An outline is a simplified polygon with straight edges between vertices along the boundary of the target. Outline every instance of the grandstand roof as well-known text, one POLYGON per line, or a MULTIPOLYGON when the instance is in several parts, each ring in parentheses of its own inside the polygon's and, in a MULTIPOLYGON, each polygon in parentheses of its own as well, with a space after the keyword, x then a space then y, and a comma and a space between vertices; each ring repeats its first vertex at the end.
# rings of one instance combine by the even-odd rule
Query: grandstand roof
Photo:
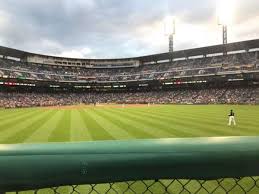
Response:
MULTIPOLYGON (((68 58, 60 57, 45 55, 28 52, 15 49, 2 46, 0 46, 0 55, 24 59, 29 56, 51 57, 53 57, 58 59, 62 59, 89 60, 104 61, 125 60, 131 60, 129 59, 139 60, 143 62, 166 60, 167 60, 171 58, 171 53, 163 53, 151 55, 137 57, 129 58, 106 59, 88 59, 68 58)), ((180 58, 197 56, 213 54, 222 53, 224 46, 222 45, 213 45, 215 46, 210 46, 198 48, 189 49, 176 51, 174 52, 173 53, 174 58, 180 58)), ((230 43, 226 45, 226 50, 229 52, 239 51, 253 49, 259 48, 259 39, 255 39, 253 40, 244 41, 240 42, 230 43)))

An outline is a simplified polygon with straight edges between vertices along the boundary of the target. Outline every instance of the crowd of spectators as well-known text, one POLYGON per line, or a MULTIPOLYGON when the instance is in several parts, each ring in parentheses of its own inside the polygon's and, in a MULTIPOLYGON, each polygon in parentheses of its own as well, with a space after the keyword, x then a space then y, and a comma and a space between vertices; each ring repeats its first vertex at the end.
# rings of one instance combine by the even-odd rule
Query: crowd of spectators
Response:
POLYGON ((251 70, 258 69, 259 67, 255 52, 249 53, 235 54, 224 56, 218 56, 202 58, 180 60, 171 62, 167 62, 155 64, 143 64, 138 67, 122 68, 95 68, 73 67, 68 67, 45 65, 39 64, 27 63, 5 59, 0 59, 0 77, 18 78, 42 80, 61 81, 119 81, 142 80, 152 80, 167 79, 179 76, 204 75, 221 72, 251 70))
POLYGON ((237 89, 213 89, 191 90, 160 91, 144 92, 129 92, 121 93, 117 92, 111 93, 28 93, 6 92, 0 92, 0 107, 9 108, 23 107, 52 106, 60 106, 82 104, 110 103, 129 104, 154 104, 152 103, 159 104, 256 104, 256 99, 257 91, 253 88, 239 88, 237 89))

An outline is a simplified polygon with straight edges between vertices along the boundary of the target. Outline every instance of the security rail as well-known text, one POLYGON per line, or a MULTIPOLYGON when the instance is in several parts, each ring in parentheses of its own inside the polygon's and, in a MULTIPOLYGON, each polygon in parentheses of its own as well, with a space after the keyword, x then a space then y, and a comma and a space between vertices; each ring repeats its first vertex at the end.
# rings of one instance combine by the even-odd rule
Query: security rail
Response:
POLYGON ((76 143, 21 144, 11 145, 0 145, 0 191, 5 192, 11 192, 28 191, 28 193, 144 193, 233 193, 237 194, 242 193, 259 193, 259 148, 259 137, 211 137, 209 138, 187 138, 165 139, 120 141, 100 141, 76 143))

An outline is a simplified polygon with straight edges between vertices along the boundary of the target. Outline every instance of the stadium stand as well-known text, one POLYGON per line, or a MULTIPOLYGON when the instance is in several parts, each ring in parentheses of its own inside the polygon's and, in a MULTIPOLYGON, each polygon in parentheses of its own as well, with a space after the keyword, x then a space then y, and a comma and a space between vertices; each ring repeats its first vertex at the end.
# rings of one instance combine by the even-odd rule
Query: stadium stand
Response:
POLYGON ((101 103, 149 103, 164 104, 168 103, 177 104, 213 104, 217 103, 222 104, 253 104, 258 103, 258 93, 256 92, 259 84, 259 74, 258 56, 259 40, 253 40, 228 44, 226 47, 229 52, 228 55, 222 55, 222 45, 173 52, 174 58, 168 53, 125 59, 97 59, 93 60, 87 59, 72 59, 40 55, 26 52, 4 47, 0 47, 0 86, 1 90, 0 106, 7 108, 18 107, 71 105, 82 103, 89 104, 98 102, 101 103))
POLYGON ((78 81, 82 80, 101 81, 119 81, 142 80, 161 80, 168 79, 179 76, 207 75, 221 73, 229 73, 237 71, 246 71, 259 70, 259 66, 256 65, 255 52, 250 53, 244 53, 225 56, 219 56, 197 59, 188 59, 172 62, 174 63, 165 63, 149 65, 145 65, 137 67, 129 68, 103 69, 83 68, 81 67, 77 68, 71 67, 61 68, 53 66, 41 64, 27 63, 4 59, 0 59, 0 76, 7 78, 18 78, 42 80, 61 81, 78 81))
POLYGON ((101 103, 109 103, 132 104, 146 104, 150 103, 161 104, 256 104, 256 91, 251 88, 239 88, 237 89, 215 89, 193 90, 166 91, 146 92, 136 92, 128 93, 130 92, 116 93, 88 93, 84 94, 72 93, 19 93, 15 92, 11 93, 4 92, 0 93, 0 107, 9 108, 31 107, 36 106, 58 106, 73 105, 82 103, 86 104, 101 103))

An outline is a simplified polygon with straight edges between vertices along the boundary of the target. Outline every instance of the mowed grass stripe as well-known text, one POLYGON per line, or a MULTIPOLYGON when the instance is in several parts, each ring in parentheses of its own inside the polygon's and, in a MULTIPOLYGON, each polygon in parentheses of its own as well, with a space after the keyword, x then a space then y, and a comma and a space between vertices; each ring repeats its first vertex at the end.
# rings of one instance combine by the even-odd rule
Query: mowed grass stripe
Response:
POLYGON ((133 136, 119 126, 113 123, 101 116, 96 113, 99 111, 103 111, 103 109, 92 109, 91 114, 92 118, 97 122, 101 123, 103 125, 103 129, 108 133, 115 139, 134 139, 137 137, 133 136))
POLYGON ((122 122, 124 126, 128 125, 131 131, 133 126, 134 130, 137 130, 137 133, 141 133, 143 135, 147 134, 148 135, 143 137, 144 139, 149 138, 154 138, 167 137, 171 135, 170 133, 164 132, 164 131, 154 127, 152 124, 144 123, 143 121, 139 121, 136 119, 135 119, 134 115, 129 116, 124 114, 124 110, 117 110, 119 111, 115 113, 113 110, 114 109, 105 109, 104 112, 112 117, 116 117, 117 118, 122 122))
MULTIPOLYGON (((207 116, 203 118, 193 112, 194 117, 193 115, 192 119, 195 120, 193 121, 202 125, 205 124, 208 124, 206 125, 213 128, 216 126, 221 126, 221 135, 223 132, 226 136, 228 134, 225 134, 229 131, 229 127, 227 126, 228 122, 228 117, 227 115, 228 113, 222 115, 222 111, 216 112, 215 110, 214 112, 207 116), (213 123, 209 122, 211 121, 215 121, 213 123)), ((241 116, 240 117, 236 117, 237 123, 237 125, 234 130, 235 135, 250 134, 250 135, 258 133, 257 130, 259 126, 257 125, 259 124, 255 124, 256 119, 249 119, 251 118, 247 117, 247 113, 243 112, 245 113, 241 116), (243 123, 244 120, 248 122, 243 123)), ((241 113, 242 111, 243 113, 242 108, 240 111, 237 107, 237 111, 241 113)), ((210 130, 210 128, 206 129, 209 130, 210 130)), ((212 108, 211 106, 208 108, 212 108)))
MULTIPOLYGON (((16 125, 13 125, 9 127, 8 126, 8 130, 5 130, 5 131, 1 133, 0 138, 0 142, 3 143, 8 143, 4 141, 12 136, 16 136, 18 132, 22 130, 31 124, 29 123, 32 122, 41 116, 39 115, 41 114, 35 114, 31 116, 30 117, 30 122, 27 121, 29 120, 24 120, 24 122, 22 122, 16 125)), ((15 141, 13 142, 11 143, 19 143, 15 141)))
MULTIPOLYGON (((164 129, 172 129, 173 127, 173 132, 175 135, 176 131, 178 135, 181 135, 178 137, 186 137, 205 136, 209 136, 222 135, 222 132, 225 136, 227 133, 231 133, 228 135, 241 135, 238 129, 223 130, 227 126, 223 125, 222 127, 222 131, 221 128, 212 128, 208 129, 207 125, 205 125, 201 122, 191 122, 192 117, 188 118, 186 116, 183 120, 183 118, 175 118, 171 115, 167 115, 159 116, 159 112, 150 114, 146 112, 139 111, 139 109, 136 110, 132 109, 127 112, 132 112, 133 114, 138 115, 144 118, 152 118, 155 122, 156 123, 163 121, 161 125, 165 126, 164 129)), ((214 124, 209 126, 215 126, 215 122, 214 124)), ((219 122, 222 123, 224 122, 219 122)))
MULTIPOLYGON (((146 116, 142 116, 140 111, 139 113, 139 108, 134 108, 136 109, 130 108, 132 109, 126 110, 121 112, 124 116, 129 118, 140 123, 144 123, 145 125, 149 126, 150 129, 156 129, 154 130, 158 133, 160 133, 160 131, 162 131, 166 132, 166 136, 162 136, 157 134, 157 137, 172 137, 177 136, 178 138, 178 134, 174 134, 172 130, 169 130, 171 126, 168 125, 168 123, 164 123, 160 122, 160 120, 156 118, 157 119, 151 119, 151 113, 150 115, 146 116)), ((116 112, 119 110, 111 110, 116 112)), ((155 113, 152 114, 153 116, 155 113)))
MULTIPOLYGON (((225 106, 219 105, 193 105, 191 106, 185 106, 179 107, 176 109, 172 107, 174 106, 165 106, 168 108, 164 109, 164 108, 159 109, 160 114, 161 113, 177 113, 177 115, 181 115, 183 116, 187 115, 192 115, 204 117, 208 117, 212 119, 215 118, 215 114, 216 115, 220 117, 228 119, 228 115, 231 109, 233 109, 235 113, 237 118, 242 118, 242 120, 256 120, 259 114, 258 106, 248 106, 240 105, 238 106, 234 105, 234 107, 230 105, 223 105, 225 106), (247 114, 247 111, 252 112, 255 114, 247 114)), ((154 112, 154 109, 150 110, 154 112)))
POLYGON ((87 126, 84 122, 84 116, 83 118, 78 110, 73 110, 71 114, 71 135, 70 140, 73 141, 86 141, 93 140, 93 137, 91 135, 87 126))
POLYGON ((27 121, 29 125, 27 125, 19 130, 18 132, 4 140, 3 143, 9 144, 10 143, 21 143, 23 142, 33 134, 39 127, 45 123, 54 115, 53 113, 58 111, 56 110, 52 110, 54 111, 42 112, 40 115, 39 113, 35 119, 35 117, 28 122, 29 121, 27 121))
MULTIPOLYGON (((210 131, 211 127, 214 128, 217 126, 220 127, 221 134, 224 134, 229 131, 228 129, 229 127, 227 126, 228 122, 228 116, 226 115, 222 117, 222 115, 223 114, 214 112, 214 115, 210 115, 202 117, 198 114, 186 115, 187 118, 188 116, 188 120, 192 121, 192 122, 200 125, 201 126, 211 126, 205 130, 210 131)), ((234 135, 238 135, 247 134, 254 135, 258 134, 258 132, 259 126, 257 121, 256 123, 256 119, 251 119, 248 115, 248 118, 246 113, 244 113, 239 116, 240 117, 236 117, 237 126, 235 126, 235 130, 233 132, 234 135)))
MULTIPOLYGON (((145 112, 139 111, 138 112, 138 113, 144 116, 152 117, 153 118, 157 117, 161 120, 163 120, 166 122, 173 122, 174 124, 183 122, 182 123, 183 126, 189 126, 189 127, 191 131, 196 130, 197 132, 194 131, 195 134, 200 134, 198 135, 205 134, 203 135, 208 136, 223 135, 221 134, 228 135, 242 135, 243 132, 244 134, 244 130, 241 130, 240 127, 235 127, 235 129, 231 128, 228 130, 226 130, 226 125, 223 118, 220 122, 216 122, 206 118, 200 119, 195 119, 195 115, 193 116, 185 116, 184 119, 180 116, 173 115, 168 117, 169 116, 164 114, 161 116, 159 116, 160 112, 156 114, 151 114, 151 115, 145 112), (200 121, 203 120, 202 122, 200 121)), ((255 133, 255 131, 249 132, 251 131, 247 131, 245 134, 250 133, 251 135, 255 133)))
POLYGON ((131 135, 137 138, 143 138, 141 139, 148 138, 155 138, 155 136, 149 134, 139 128, 136 127, 136 125, 133 125, 128 122, 122 119, 124 118, 119 115, 121 114, 116 114, 112 113, 108 110, 106 109, 104 109, 100 111, 97 111, 97 115, 98 114, 110 122, 118 126, 124 130, 131 135))
MULTIPOLYGON (((222 123, 227 124, 228 122, 228 113, 223 112, 213 112, 204 114, 203 112, 201 115, 201 113, 195 110, 194 111, 186 113, 180 114, 182 113, 177 112, 177 116, 184 118, 185 117, 194 119, 198 120, 202 120, 203 118, 203 123, 207 123, 212 124, 209 122, 213 121, 213 123, 217 123, 215 124, 222 123)), ((236 117, 237 122, 241 124, 247 125, 255 127, 259 127, 259 126, 255 120, 256 119, 252 118, 242 111, 238 111, 240 112, 239 116, 236 117)), ((162 115, 166 114, 164 115, 170 114, 170 113, 170 112, 159 111, 159 114, 162 115)), ((175 116, 175 114, 173 113, 171 113, 173 116, 175 116)), ((204 112, 206 112, 205 110, 204 112)))
POLYGON ((80 115, 83 121, 83 123, 88 130, 88 131, 91 136, 93 140, 111 140, 116 139, 108 133, 103 127, 103 125, 91 117, 94 117, 89 113, 93 110, 92 109, 82 110, 83 109, 79 110, 80 115))
POLYGON ((167 137, 171 137, 173 134, 173 137, 193 137, 193 132, 190 131, 187 127, 185 122, 181 122, 181 120, 174 122, 171 121, 171 115, 167 115, 167 118, 163 117, 159 117, 156 113, 142 112, 138 110, 131 110, 131 113, 135 115, 138 115, 138 117, 148 120, 154 124, 152 125, 156 125, 157 124, 161 126, 161 130, 167 131, 167 132, 171 135, 167 137))
POLYGON ((70 133, 71 127, 70 129, 71 123, 71 110, 65 110, 64 109, 63 114, 55 128, 51 133, 48 138, 48 141, 51 142, 66 142, 70 141, 70 133))
MULTIPOLYGON (((175 131, 170 129, 172 126, 166 123, 163 123, 158 120, 151 119, 146 117, 142 117, 141 115, 135 113, 131 113, 127 111, 121 111, 121 113, 119 113, 128 119, 129 119, 133 121, 136 121, 143 124, 149 128, 146 130, 154 131, 154 135, 159 138, 166 137, 164 138, 173 137, 179 137, 178 134, 175 134, 175 131)), ((111 109, 111 112, 118 113, 119 110, 115 109, 111 109)))
MULTIPOLYGON (((210 124, 206 124, 205 122, 196 121, 193 117, 184 117, 184 118, 171 115, 167 115, 167 117, 164 115, 159 117, 159 113, 155 114, 150 114, 143 112, 138 112, 139 115, 141 115, 146 118, 146 117, 150 117, 156 120, 165 121, 162 123, 166 124, 167 123, 171 123, 174 127, 179 126, 177 129, 174 130, 181 130, 180 134, 181 133, 188 133, 191 137, 195 137, 196 135, 201 136, 205 136, 226 135, 236 135, 239 130, 238 131, 237 127, 235 131, 231 130, 225 130, 226 125, 222 125, 223 122, 216 123, 214 122, 206 122, 210 124)), ((137 112, 134 113, 137 114, 137 112)))
POLYGON ((0 122, 10 119, 15 118, 17 116, 22 115, 22 114, 32 110, 33 109, 13 109, 15 110, 10 111, 12 110, 6 110, 6 112, 1 112, 0 117, 0 122))
MULTIPOLYGON (((155 113, 162 115, 163 113, 163 117, 167 116, 168 114, 172 115, 171 118, 178 118, 178 120, 183 120, 184 117, 187 123, 189 121, 191 129, 194 124, 200 124, 199 128, 203 127, 207 127, 206 129, 206 133, 217 126, 221 127, 217 127, 216 131, 221 131, 216 133, 216 134, 212 131, 208 136, 220 135, 224 134, 225 135, 258 135, 258 126, 256 118, 253 121, 247 112, 247 106, 238 106, 234 109, 239 113, 240 117, 240 122, 237 116, 237 121, 238 125, 234 128, 230 128, 227 126, 228 120, 227 115, 232 106, 218 106, 212 105, 200 106, 194 105, 196 106, 181 106, 183 107, 175 106, 153 107, 147 112, 155 113), (185 112, 178 109, 180 108, 184 108, 185 112)), ((250 113, 251 111, 255 116, 257 111, 259 113, 257 106, 250 106, 251 108, 250 113)), ((140 111, 145 112, 142 108, 140 111)))
MULTIPOLYGON (((205 118, 210 120, 217 121, 224 119, 225 119, 227 122, 228 118, 229 111, 221 111, 223 110, 216 111, 210 112, 212 111, 206 111, 210 109, 209 108, 207 109, 200 109, 186 110, 186 112, 182 112, 178 111, 176 112, 178 116, 186 117, 190 117, 192 116, 195 118, 205 118)), ((242 110, 237 109, 238 114, 235 114, 239 116, 236 116, 236 117, 246 121, 248 124, 250 119, 251 120, 253 120, 256 119, 252 117, 247 115, 247 112, 242 110)), ((159 111, 159 114, 166 114, 170 113, 170 114, 174 115, 175 113, 169 109, 169 111, 163 111, 165 110, 159 111)))
POLYGON ((29 143, 46 143, 48 142, 48 138, 52 132, 53 131, 60 120, 64 112, 62 110, 58 110, 53 112, 51 118, 44 123, 42 123, 38 129, 31 134, 31 136, 27 138, 24 142, 29 143))
MULTIPOLYGON (((238 124, 234 129, 227 126, 228 120, 228 118, 222 116, 221 111, 218 115, 215 111, 214 116, 208 117, 201 117, 200 114, 195 113, 191 114, 180 115, 178 114, 170 114, 170 112, 164 113, 162 111, 158 111, 156 115, 160 115, 164 117, 168 116, 168 114, 172 115, 169 120, 173 120, 174 123, 178 122, 172 119, 182 120, 184 117, 187 123, 185 124, 191 123, 191 127, 196 126, 197 126, 201 129, 203 128, 208 133, 212 132, 211 136, 212 135, 214 135, 218 134, 218 135, 230 133, 229 135, 243 135, 245 134, 254 135, 258 134, 258 130, 259 126, 256 121, 252 119, 250 123, 245 123, 241 122, 244 120, 248 120, 245 115, 240 117, 243 119, 239 122, 237 122, 238 124), (208 126, 210 128, 204 128, 208 126)), ((144 111, 141 112, 145 113, 144 111)))
MULTIPOLYGON (((202 123, 202 125, 206 124, 215 125, 215 124, 217 125, 220 123, 222 124, 224 122, 218 122, 206 121, 207 120, 209 119, 205 118, 198 117, 200 118, 197 119, 196 117, 198 116, 194 115, 189 115, 179 116, 178 114, 164 113, 161 114, 159 111, 155 113, 146 112, 142 111, 136 111, 132 110, 137 114, 137 113, 144 116, 145 117, 153 117, 151 118, 162 120, 166 122, 170 122, 176 124, 178 123, 180 125, 188 125, 192 126, 194 125, 198 125, 202 122, 197 122, 195 121, 198 120, 203 120, 202 123), (205 119, 205 121, 204 120, 205 119)), ((220 120, 222 121, 222 119, 220 120)))
POLYGON ((29 110, 23 114, 18 115, 18 116, 11 119, 6 120, 1 122, 0 125, 0 134, 6 132, 10 128, 16 126, 20 125, 19 124, 24 122, 37 115, 40 111, 39 109, 37 110, 29 110))
POLYGON ((40 112, 40 109, 28 109, 28 110, 20 112, 16 114, 11 116, 12 115, 8 115, 11 117, 7 118, 6 118, 2 120, 1 119, 0 128, 1 130, 1 126, 5 124, 6 123, 8 123, 13 120, 20 119, 18 118, 23 117, 27 115, 32 113, 33 112, 40 112))

